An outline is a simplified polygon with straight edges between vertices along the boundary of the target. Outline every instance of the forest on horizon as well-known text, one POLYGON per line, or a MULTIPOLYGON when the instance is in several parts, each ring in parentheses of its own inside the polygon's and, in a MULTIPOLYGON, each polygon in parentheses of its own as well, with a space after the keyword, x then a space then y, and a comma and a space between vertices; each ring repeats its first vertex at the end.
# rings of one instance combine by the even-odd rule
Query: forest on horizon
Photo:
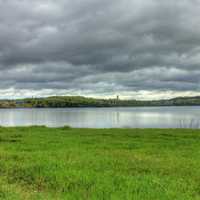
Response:
POLYGON ((185 106, 200 105, 200 96, 194 97, 179 97, 171 99, 165 100, 155 100, 147 101, 133 100, 111 99, 104 99, 88 98, 80 96, 51 96, 53 97, 37 98, 30 98, 11 100, 0 100, 0 108, 55 108, 76 107, 110 107, 131 106, 135 107, 140 106, 185 106))

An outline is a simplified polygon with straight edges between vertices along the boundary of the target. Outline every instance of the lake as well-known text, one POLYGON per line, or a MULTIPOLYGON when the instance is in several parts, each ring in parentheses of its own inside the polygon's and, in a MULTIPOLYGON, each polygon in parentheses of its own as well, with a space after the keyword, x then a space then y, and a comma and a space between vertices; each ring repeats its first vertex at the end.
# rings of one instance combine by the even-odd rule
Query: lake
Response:
POLYGON ((49 127, 60 127, 66 125, 73 127, 104 128, 122 127, 131 128, 129 127, 136 128, 188 128, 190 127, 195 128, 200 127, 200 106, 190 106, 186 107, 183 106, 179 107, 129 107, 95 108, 49 108, 17 109, 0 109, 0 126, 20 126, 41 125, 45 125, 49 127))

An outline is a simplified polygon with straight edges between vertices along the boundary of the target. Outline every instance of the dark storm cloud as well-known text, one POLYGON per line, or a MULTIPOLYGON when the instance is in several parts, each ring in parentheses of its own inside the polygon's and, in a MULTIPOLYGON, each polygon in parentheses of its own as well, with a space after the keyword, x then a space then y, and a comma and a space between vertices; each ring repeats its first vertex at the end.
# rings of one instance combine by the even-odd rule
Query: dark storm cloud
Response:
POLYGON ((24 89, 39 91, 51 89, 53 93, 59 90, 74 91, 89 91, 94 95, 100 93, 111 94, 122 91, 169 91, 180 92, 189 91, 200 92, 200 13, 200 0, 161 1, 157 0, 135 0, 131 1, 125 0, 111 1, 103 0, 76 0, 72 1, 66 0, 55 1, 51 0, 0 0, 0 90, 13 88, 17 91, 24 89))

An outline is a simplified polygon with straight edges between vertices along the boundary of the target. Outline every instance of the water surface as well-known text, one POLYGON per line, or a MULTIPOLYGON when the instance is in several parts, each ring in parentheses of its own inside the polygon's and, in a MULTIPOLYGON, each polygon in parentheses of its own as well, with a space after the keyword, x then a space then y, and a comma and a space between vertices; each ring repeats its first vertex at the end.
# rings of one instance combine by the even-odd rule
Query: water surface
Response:
POLYGON ((129 107, 107 108, 44 108, 40 109, 36 108, 32 109, 0 109, 0 126, 20 126, 41 125, 45 125, 51 127, 60 127, 66 125, 74 127, 104 128, 121 127, 144 128, 174 128, 191 127, 196 128, 199 126, 200 118, 200 106, 190 106, 186 107, 129 107))

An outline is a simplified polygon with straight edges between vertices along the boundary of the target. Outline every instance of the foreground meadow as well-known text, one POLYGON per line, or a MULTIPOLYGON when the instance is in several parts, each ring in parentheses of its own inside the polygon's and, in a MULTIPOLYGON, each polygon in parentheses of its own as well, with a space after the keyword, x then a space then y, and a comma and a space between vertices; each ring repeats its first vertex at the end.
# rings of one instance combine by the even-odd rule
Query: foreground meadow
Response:
POLYGON ((31 127, 21 127, 17 128, 0 128, 0 199, 4 200, 42 200, 83 199, 141 200, 195 200, 200 199, 200 130, 168 129, 89 129, 58 128, 31 127))

